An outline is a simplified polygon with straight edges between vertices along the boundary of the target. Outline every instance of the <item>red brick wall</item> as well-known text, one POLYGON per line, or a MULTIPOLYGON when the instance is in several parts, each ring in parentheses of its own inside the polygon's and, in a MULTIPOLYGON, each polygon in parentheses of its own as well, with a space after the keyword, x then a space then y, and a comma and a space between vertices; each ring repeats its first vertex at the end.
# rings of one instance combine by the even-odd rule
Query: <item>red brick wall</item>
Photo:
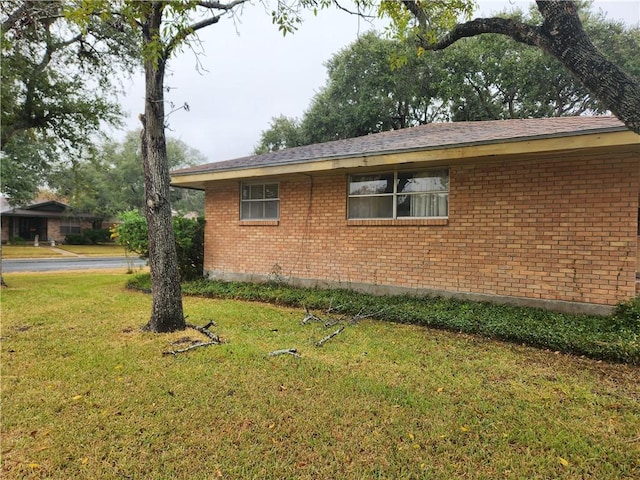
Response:
POLYGON ((284 277, 360 283, 494 295, 612 305, 635 294, 638 200, 640 185, 638 159, 632 154, 619 154, 583 159, 569 156, 514 162, 475 163, 450 166, 450 205, 448 221, 346 221, 347 174, 343 173, 310 177, 301 175, 280 179, 280 222, 239 222, 239 182, 216 183, 209 186, 206 198, 205 270, 227 274, 268 275, 277 272, 284 277))

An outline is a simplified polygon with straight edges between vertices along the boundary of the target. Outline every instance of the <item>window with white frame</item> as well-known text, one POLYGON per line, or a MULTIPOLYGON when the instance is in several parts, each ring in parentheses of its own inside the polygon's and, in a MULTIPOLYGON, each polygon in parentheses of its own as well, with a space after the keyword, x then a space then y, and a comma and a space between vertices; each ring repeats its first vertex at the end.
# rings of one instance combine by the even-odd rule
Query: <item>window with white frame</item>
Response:
POLYGON ((252 183, 246 184, 242 183, 241 188, 240 215, 241 220, 277 220, 279 217, 279 187, 278 183, 252 183))
POLYGON ((449 183, 449 169, 432 169, 428 170, 407 172, 401 171, 386 173, 355 175, 349 176, 348 209, 348 219, 387 219, 410 218, 448 218, 449 183))

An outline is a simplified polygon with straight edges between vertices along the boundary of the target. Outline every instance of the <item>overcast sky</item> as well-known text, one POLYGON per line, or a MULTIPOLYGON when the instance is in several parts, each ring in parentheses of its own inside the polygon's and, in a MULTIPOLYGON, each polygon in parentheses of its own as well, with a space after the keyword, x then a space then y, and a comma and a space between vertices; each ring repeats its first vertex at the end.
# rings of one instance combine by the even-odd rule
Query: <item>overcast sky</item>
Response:
MULTIPOLYGON (((199 150, 206 158, 207 163, 240 157, 251 154, 263 130, 267 129, 272 117, 283 115, 300 118, 309 105, 314 94, 325 84, 326 74, 324 64, 333 54, 373 27, 357 17, 333 10, 320 11, 317 17, 309 16, 294 35, 283 37, 272 23, 270 15, 261 4, 247 7, 236 21, 225 17, 217 24, 200 31, 203 53, 197 57, 188 49, 170 60, 164 87, 172 88, 165 99, 177 106, 188 104, 189 111, 180 109, 170 115, 167 135, 183 140, 186 144, 199 150), (201 65, 201 74, 195 69, 198 61, 201 65)), ((144 110, 143 96, 144 90, 143 76, 141 72, 132 79, 123 81, 127 94, 120 100, 127 114, 124 130, 112 133, 114 138, 121 139, 126 130, 139 129, 138 114, 144 110)), ((632 25, 640 24, 640 0, 601 0, 594 3, 594 8, 604 10, 609 18, 621 19, 632 25)), ((481 0, 481 9, 475 16, 483 16, 515 6, 527 9, 532 2, 519 0, 481 0)), ((166 112, 172 111, 167 104, 166 112)))

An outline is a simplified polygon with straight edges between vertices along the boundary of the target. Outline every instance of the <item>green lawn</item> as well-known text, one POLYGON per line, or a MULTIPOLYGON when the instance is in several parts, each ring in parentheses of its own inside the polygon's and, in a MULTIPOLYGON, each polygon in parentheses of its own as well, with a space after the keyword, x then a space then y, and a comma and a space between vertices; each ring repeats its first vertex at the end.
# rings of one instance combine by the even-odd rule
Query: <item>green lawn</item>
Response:
POLYGON ((150 312, 150 296, 123 288, 128 276, 120 274, 5 274, 9 288, 2 290, 2 478, 177 479, 403 479, 502 478, 625 479, 640 478, 640 367, 596 361, 422 327, 367 320, 349 326, 319 349, 313 344, 330 331, 317 322, 301 325, 304 311, 256 303, 187 297, 184 303, 189 322, 202 325, 213 318, 218 324, 212 329, 226 341, 223 345, 201 348, 179 356, 161 355, 164 350, 183 346, 200 334, 191 330, 163 336, 140 331, 150 312), (272 350, 297 347, 301 357, 267 355, 272 350))
POLYGON ((125 255, 124 247, 115 244, 95 245, 57 245, 54 249, 46 244, 41 244, 38 248, 31 245, 2 245, 2 258, 39 258, 58 257, 64 255, 65 251, 73 254, 85 256, 121 256, 125 255))

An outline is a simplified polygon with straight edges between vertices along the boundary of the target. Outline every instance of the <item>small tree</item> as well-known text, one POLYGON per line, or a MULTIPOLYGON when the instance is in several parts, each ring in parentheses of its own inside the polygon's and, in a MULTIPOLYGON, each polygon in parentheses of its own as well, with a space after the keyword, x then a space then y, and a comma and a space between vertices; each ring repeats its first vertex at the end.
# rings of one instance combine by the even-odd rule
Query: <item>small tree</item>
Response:
POLYGON ((146 221, 142 215, 136 210, 132 210, 119 214, 120 223, 116 225, 112 228, 112 233, 111 237, 118 244, 124 246, 126 251, 136 253, 142 258, 147 259, 149 255, 148 244, 148 230, 146 221))

